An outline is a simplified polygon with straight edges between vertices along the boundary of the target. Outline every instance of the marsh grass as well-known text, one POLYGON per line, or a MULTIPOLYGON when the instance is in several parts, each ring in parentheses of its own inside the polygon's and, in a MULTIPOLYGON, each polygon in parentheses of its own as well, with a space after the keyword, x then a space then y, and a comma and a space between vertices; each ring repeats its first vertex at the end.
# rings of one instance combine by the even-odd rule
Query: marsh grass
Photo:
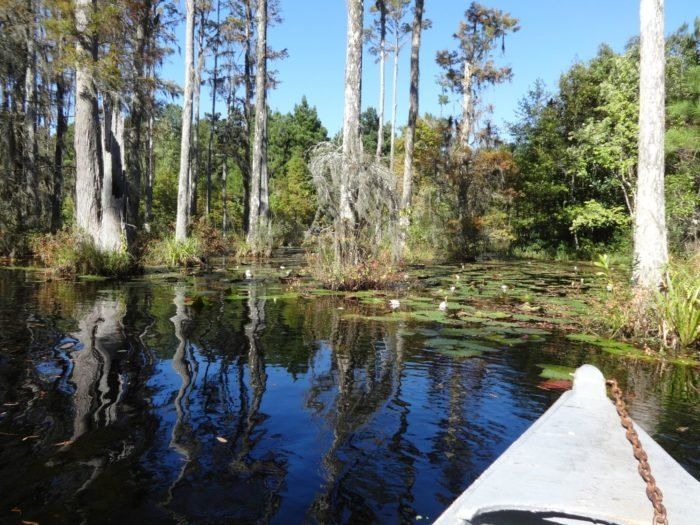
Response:
POLYGON ((100 250, 89 236, 69 230, 64 230, 54 234, 35 235, 31 239, 30 244, 33 254, 51 271, 65 277, 73 277, 77 275, 96 275, 108 277, 123 277, 135 273, 139 268, 134 259, 126 250, 113 252, 100 250))
POLYGON ((147 247, 144 256, 144 260, 147 264, 157 266, 166 266, 170 268, 187 267, 196 266, 202 264, 201 254, 202 252, 200 242, 197 237, 189 237, 183 241, 179 241, 172 237, 166 237, 151 244, 147 247))

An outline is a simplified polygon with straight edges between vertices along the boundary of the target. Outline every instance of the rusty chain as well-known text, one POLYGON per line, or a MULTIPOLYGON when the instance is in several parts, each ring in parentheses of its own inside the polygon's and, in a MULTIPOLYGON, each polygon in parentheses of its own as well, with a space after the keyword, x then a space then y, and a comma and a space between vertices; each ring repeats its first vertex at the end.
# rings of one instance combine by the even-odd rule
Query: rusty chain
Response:
POLYGON ((646 484, 646 494, 652 505, 654 510, 653 525, 668 525, 667 513, 663 501, 663 494, 656 484, 656 481, 651 472, 651 468, 648 461, 648 457, 640 441, 637 433, 630 418, 624 401, 622 392, 615 379, 610 379, 605 382, 610 386, 616 409, 626 433, 626 437, 633 447, 633 453, 638 462, 638 472, 646 484))

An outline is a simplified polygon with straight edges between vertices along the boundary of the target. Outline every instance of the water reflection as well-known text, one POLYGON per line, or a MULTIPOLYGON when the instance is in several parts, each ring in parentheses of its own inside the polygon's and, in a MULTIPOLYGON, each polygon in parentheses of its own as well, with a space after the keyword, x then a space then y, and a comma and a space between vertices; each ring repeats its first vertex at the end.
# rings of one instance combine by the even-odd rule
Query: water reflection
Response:
MULTIPOLYGON (((70 360, 66 368, 68 381, 73 390, 71 398, 74 406, 73 433, 69 441, 74 442, 94 426, 108 426, 116 420, 117 408, 125 387, 124 378, 117 370, 113 370, 113 363, 118 357, 118 352, 126 352, 124 335, 120 324, 124 314, 124 305, 120 296, 115 296, 98 297, 91 308, 79 316, 79 331, 71 335, 77 343, 67 352, 70 360)), ((67 343, 59 345, 59 351, 66 347, 67 343)))
POLYGON ((247 282, 224 284, 216 280, 122 284, 40 282, 23 273, 0 272, 0 488, 0 522, 16 523, 23 520, 51 523, 97 522, 202 523, 401 523, 433 518, 557 398, 558 394, 538 389, 538 363, 553 362, 573 367, 584 361, 595 363, 637 395, 629 402, 635 418, 696 476, 700 470, 698 447, 700 421, 697 369, 616 360, 556 337, 468 359, 456 359, 427 348, 426 342, 439 327, 404 322, 379 323, 360 318, 363 306, 328 297, 274 301, 275 285, 247 282))

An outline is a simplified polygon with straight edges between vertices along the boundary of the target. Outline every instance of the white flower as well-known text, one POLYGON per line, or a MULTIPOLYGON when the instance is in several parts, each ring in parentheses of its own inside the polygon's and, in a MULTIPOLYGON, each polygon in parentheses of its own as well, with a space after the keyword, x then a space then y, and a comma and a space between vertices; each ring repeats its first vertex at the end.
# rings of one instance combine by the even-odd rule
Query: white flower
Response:
POLYGON ((608 283, 606 287, 607 292, 612 292, 614 287, 612 283, 608 283))
POLYGON ((400 306, 400 301, 397 299, 391 299, 389 302, 389 304, 392 310, 398 309, 400 306))
POLYGON ((501 286, 501 290, 504 294, 505 293, 508 291, 508 286, 504 284, 502 285, 501 286))
POLYGON ((456 288, 454 285, 450 287, 450 291, 454 293, 456 289, 456 288))
POLYGON ((250 269, 247 269, 245 272, 245 278, 249 280, 253 278, 253 275, 250 269))
POLYGON ((438 308, 439 308, 440 311, 446 311, 447 309, 447 298, 444 299, 446 300, 441 301, 438 308))

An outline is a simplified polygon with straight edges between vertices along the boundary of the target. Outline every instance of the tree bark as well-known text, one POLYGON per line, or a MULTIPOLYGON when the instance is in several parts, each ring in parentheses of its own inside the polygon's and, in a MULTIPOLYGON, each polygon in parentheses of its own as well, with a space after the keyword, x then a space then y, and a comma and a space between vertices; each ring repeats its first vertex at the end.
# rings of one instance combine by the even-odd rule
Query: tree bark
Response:
POLYGON ((139 8, 140 14, 136 31, 136 47, 133 61, 135 73, 134 97, 130 111, 130 126, 131 130, 128 154, 128 162, 126 167, 125 218, 129 243, 133 242, 136 232, 141 226, 140 204, 141 200, 143 148, 142 144, 143 124, 147 98, 146 87, 146 65, 148 45, 150 41, 149 29, 151 25, 152 9, 151 0, 144 0, 139 8))
POLYGON ((188 211, 188 224, 190 224, 197 212, 197 186, 199 179, 200 157, 199 131, 200 127, 200 108, 202 76, 205 60, 204 50, 205 32, 205 14, 202 10, 200 20, 197 44, 197 66, 195 72, 193 91, 193 103, 194 135, 192 139, 193 151, 194 158, 190 163, 188 179, 189 196, 188 211))
POLYGON ((223 235, 226 236, 228 225, 228 211, 227 207, 228 203, 227 190, 227 164, 225 157, 222 167, 222 230, 223 235))
POLYGON ((175 237, 177 241, 184 241, 187 237, 187 211, 189 198, 188 177, 190 158, 190 144, 192 121, 192 91, 194 78, 194 30, 195 0, 186 0, 186 35, 185 84, 183 100, 180 166, 179 170, 176 227, 175 237))
POLYGON ((648 290, 656 289, 661 282, 664 268, 668 262, 667 235, 665 220, 664 178, 665 87, 664 69, 665 65, 664 44, 664 0, 640 0, 640 92, 638 173, 634 241, 634 251, 635 257, 634 278, 640 288, 648 290))
POLYGON ((99 244, 100 249, 105 252, 119 252, 125 250, 125 208, 124 204, 125 190, 124 161, 125 157, 124 142, 124 118, 118 98, 105 96, 103 102, 103 180, 101 196, 101 206, 102 214, 99 244))
POLYGON ((65 133, 67 129, 67 117, 65 112, 66 92, 65 79, 62 73, 58 73, 55 80, 56 113, 57 113, 53 171, 53 191, 51 197, 51 232, 56 233, 61 227, 61 213, 63 181, 63 166, 65 133))
POLYGON ((245 132, 243 142, 243 146, 245 159, 241 168, 244 193, 243 218, 243 225, 244 233, 249 234, 248 230, 250 218, 251 184, 251 172, 252 168, 251 149, 251 133, 253 113, 252 102, 253 98, 252 55, 253 35, 254 37, 253 25, 252 0, 245 0, 245 25, 244 70, 245 98, 244 107, 245 132))
POLYGON ((379 10, 380 22, 380 39, 379 43, 380 53, 379 67, 380 71, 379 88, 378 121, 378 130, 376 156, 376 161, 380 162, 381 157, 384 144, 384 138, 383 134, 384 122, 385 100, 385 72, 386 50, 386 5, 384 0, 380 0, 377 4, 379 10))
POLYGON ((399 41, 400 37, 399 33, 400 29, 396 23, 395 33, 394 54, 392 88, 392 109, 391 126, 390 149, 390 171, 394 172, 395 158, 395 148, 396 126, 397 104, 398 106, 397 95, 398 63, 399 63, 400 43, 399 41))
POLYGON ((471 132, 472 120, 471 116, 472 114, 472 71, 471 62, 467 59, 465 59, 462 83, 462 122, 460 128, 460 144, 466 148, 469 144, 469 140, 471 132))
POLYGON ((347 40, 345 74, 344 100, 343 138, 342 151, 344 160, 340 180, 340 215, 336 235, 338 235, 336 253, 341 262, 353 262, 356 258, 354 240, 355 220, 350 192, 350 181, 357 176, 361 165, 362 148, 360 128, 363 32, 363 0, 347 0, 347 40))
POLYGON ((413 160, 416 126, 419 110, 419 57, 421 38, 424 0, 415 0, 414 20, 413 20, 411 49, 409 106, 408 119, 405 137, 405 152, 401 208, 402 212, 407 212, 411 206, 413 175, 413 160))
POLYGON ((100 202, 102 175, 102 165, 98 105, 96 90, 92 70, 97 60, 97 43, 93 34, 88 33, 88 23, 92 14, 96 9, 96 0, 76 0, 76 29, 79 36, 76 46, 77 57, 76 72, 76 92, 74 128, 75 136, 74 141, 76 169, 75 192, 75 222, 77 227, 92 238, 97 244, 100 230, 101 215, 100 202))
POLYGON ((220 0, 217 0, 216 33, 213 48, 213 55, 214 61, 213 65, 212 90, 211 96, 212 100, 211 121, 209 129, 207 156, 207 169, 206 173, 207 177, 206 208, 206 215, 209 216, 211 207, 212 179, 212 150, 216 127, 216 94, 218 75, 218 46, 220 35, 220 0))
POLYGON ((29 0, 28 5, 30 18, 26 33, 26 40, 27 62, 25 74, 24 123, 24 146, 25 196, 27 200, 24 211, 25 215, 25 224, 29 226, 37 225, 40 219, 41 211, 41 204, 39 190, 39 179, 36 161, 38 150, 36 135, 37 107, 37 78, 36 27, 37 21, 36 6, 34 0, 29 0))
POLYGON ((255 85, 255 124, 252 155, 251 190, 250 207, 250 218, 248 228, 248 242, 254 244, 260 241, 261 236, 266 235, 269 227, 269 207, 267 161, 267 115, 266 92, 267 70, 266 66, 267 56, 266 40, 267 36, 267 0, 258 0, 256 17, 257 21, 257 39, 255 85))

